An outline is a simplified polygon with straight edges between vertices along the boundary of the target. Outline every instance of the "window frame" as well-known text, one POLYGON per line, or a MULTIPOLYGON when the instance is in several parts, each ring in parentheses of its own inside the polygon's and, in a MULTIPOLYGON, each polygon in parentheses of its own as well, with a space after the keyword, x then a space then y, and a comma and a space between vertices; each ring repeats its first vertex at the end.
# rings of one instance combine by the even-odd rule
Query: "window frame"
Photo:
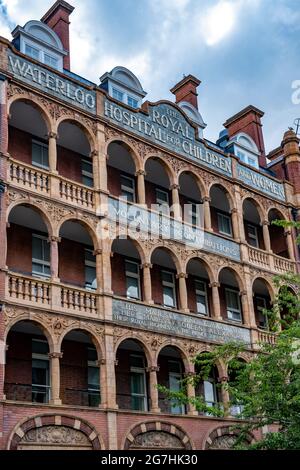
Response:
POLYGON ((140 266, 139 262, 126 258, 124 261, 125 261, 125 268, 126 288, 126 297, 130 299, 141 300, 141 281, 140 270, 140 266), (127 289, 128 291, 127 283, 127 279, 130 278, 137 279, 138 283, 138 297, 134 297, 128 296, 127 289), (127 271, 126 267, 126 263, 129 263, 135 265, 137 268, 137 274, 133 273, 134 272, 127 271))
POLYGON ((32 59, 37 61, 55 70, 63 71, 63 61, 62 57, 53 51, 38 44, 31 40, 22 38, 21 43, 21 50, 24 54, 32 59), (38 57, 33 56, 26 51, 27 47, 30 47, 38 52, 38 57), (56 62, 56 66, 51 65, 45 61, 45 56, 47 56, 56 62))
MULTIPOLYGON (((32 257, 31 255, 32 261, 32 275, 35 277, 39 277, 43 279, 50 279, 51 275, 51 259, 50 246, 49 249, 49 261, 45 261, 44 259, 38 259, 33 257, 33 246, 32 249, 32 257), (43 266, 43 271, 45 266, 50 268, 49 269, 49 274, 47 274, 39 272, 33 270, 33 263, 43 266)), ((33 239, 38 239, 49 244, 48 239, 46 236, 38 234, 39 233, 32 233, 32 246, 33 244, 33 239)), ((44 247, 42 247, 43 256, 44 254, 44 247)))
MULTIPOLYGON (((181 361, 180 360, 172 359, 168 359, 168 378, 170 391, 172 391, 170 377, 177 379, 179 383, 183 378, 182 367, 181 361), (170 365, 171 363, 175 364, 179 366, 179 372, 175 372, 170 370, 170 365)), ((170 404, 170 410, 171 414, 177 414, 184 415, 186 411, 185 406, 184 404, 174 405, 173 407, 171 403, 170 404), (180 411, 175 411, 179 409, 180 411)), ((173 391, 177 391, 178 390, 173 390, 173 391)))
POLYGON ((124 174, 126 173, 121 173, 120 175, 121 195, 120 197, 128 202, 132 203, 136 203, 136 183, 135 178, 130 175, 124 174), (122 179, 128 180, 132 182, 132 188, 123 184, 122 179), (128 194, 128 193, 132 195, 133 196, 133 200, 132 201, 125 196, 127 195, 122 194, 123 191, 128 194))
POLYGON ((227 319, 236 323, 242 323, 242 308, 240 296, 239 291, 235 289, 229 287, 225 287, 225 299, 226 305, 227 319), (239 309, 233 308, 229 308, 235 313, 239 313, 239 319, 231 318, 229 315, 229 310, 227 297, 227 293, 230 293, 228 292, 233 293, 237 296, 239 309))
POLYGON ((255 248, 259 248, 259 244, 258 231, 257 226, 253 224, 247 222, 247 234, 249 241, 249 245, 255 248), (249 229, 250 227, 254 229, 255 233, 254 235, 249 232, 249 229), (252 245, 250 242, 250 240, 255 240, 256 245, 252 245))
POLYGON ((90 248, 84 247, 84 251, 85 257, 84 255, 85 274, 85 289, 93 291, 97 290, 97 272, 96 259, 95 261, 91 261, 86 258, 86 252, 89 252, 93 254, 93 256, 96 256, 92 253, 94 253, 94 250, 90 248), (88 285, 86 279, 86 267, 96 268, 95 269, 95 276, 96 284, 94 288, 91 284, 91 286, 88 285))
POLYGON ((32 394, 32 403, 48 403, 50 398, 51 386, 50 362, 48 353, 42 354, 44 353, 33 353, 33 342, 38 343, 36 342, 47 344, 49 349, 48 341, 36 338, 31 338, 31 347, 32 351, 31 354, 31 358, 32 376, 33 374, 34 365, 33 364, 35 360, 45 362, 46 367, 45 368, 47 372, 46 377, 46 384, 39 384, 33 383, 33 376, 31 380, 32 394), (39 393, 38 390, 34 391, 35 387, 42 389, 45 393, 46 400, 43 402, 34 401, 33 398, 34 393, 39 393))
POLYGON ((122 102, 124 102, 124 98, 126 94, 124 93, 126 92, 122 91, 113 85, 112 88, 112 97, 116 100, 122 102), (119 96, 118 97, 114 96, 115 94, 119 96))
POLYGON ((130 354, 129 362, 130 362, 132 357, 137 357, 143 361, 143 367, 134 366, 130 365, 130 395, 131 397, 135 397, 139 399, 142 398, 143 400, 144 409, 139 409, 137 410, 133 409, 132 405, 131 404, 131 409, 135 411, 139 411, 143 412, 148 411, 148 399, 147 384, 146 375, 145 364, 145 360, 144 356, 137 354, 130 354), (140 394, 133 392, 132 391, 132 383, 131 379, 132 377, 132 373, 137 374, 138 374, 142 377, 144 392, 144 394, 140 394))
POLYGON ((208 295, 207 288, 207 282, 199 278, 195 278, 194 280, 195 284, 196 306, 196 313, 203 316, 209 317, 210 314, 209 309, 208 295), (202 313, 198 311, 198 308, 197 295, 200 295, 205 297, 205 301, 206 313, 202 313), (205 291, 201 291, 199 288, 198 290, 196 286, 197 283, 203 283, 205 291))
POLYGON ((94 187, 94 183, 93 166, 93 162, 90 160, 82 158, 81 161, 81 168, 82 180, 82 184, 90 188, 92 188, 94 187), (83 181, 84 176, 85 177, 88 178, 91 180, 92 184, 90 185, 85 184, 83 181), (87 171, 88 170, 83 169, 83 163, 91 166, 91 172, 87 171))
POLYGON ((135 98, 130 95, 127 94, 127 102, 128 106, 129 106, 134 109, 138 109, 139 105, 139 101, 135 98), (134 101, 137 104, 135 105, 129 103, 130 100, 134 101))
POLYGON ((43 170, 48 171, 50 167, 49 166, 49 145, 36 139, 31 139, 31 162, 32 166, 43 169, 43 170), (47 150, 47 166, 33 161, 33 145, 36 145, 43 148, 47 150))
MULTIPOLYGON (((258 316, 260 316, 264 318, 264 325, 258 324, 259 328, 266 329, 268 329, 268 320, 267 316, 263 315, 262 311, 265 309, 267 309, 267 302, 268 304, 266 297, 259 295, 255 295, 254 297, 255 303, 255 307, 258 314, 258 316), (263 300, 265 306, 263 307, 259 306, 257 302, 259 300, 263 300)), ((259 318, 258 319, 259 321, 259 318)))
POLYGON ((162 269, 161 272, 161 277, 163 300, 163 306, 166 308, 172 308, 176 309, 177 307, 176 285, 176 281, 174 272, 168 270, 162 269), (174 305, 166 305, 164 301, 164 287, 171 288, 172 288, 173 296, 173 301, 174 305), (170 282, 163 280, 163 274, 167 274, 172 276, 173 281, 171 282, 170 282))
POLYGON ((232 222, 230 214, 229 215, 221 211, 217 211, 218 229, 219 233, 228 237, 233 238, 232 222), (222 231, 220 228, 220 220, 221 216, 223 219, 227 219, 229 222, 230 233, 222 231))

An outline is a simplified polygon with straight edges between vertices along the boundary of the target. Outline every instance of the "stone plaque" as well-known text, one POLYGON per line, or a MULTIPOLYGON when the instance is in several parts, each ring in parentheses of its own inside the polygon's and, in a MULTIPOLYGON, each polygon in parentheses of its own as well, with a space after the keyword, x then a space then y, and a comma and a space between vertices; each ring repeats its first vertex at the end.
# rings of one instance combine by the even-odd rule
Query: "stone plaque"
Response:
POLYGON ((253 188, 257 190, 266 194, 272 198, 282 201, 286 200, 285 192, 283 184, 272 179, 267 176, 265 176, 258 172, 242 165, 238 163, 237 166, 237 178, 244 183, 253 188))
POLYGON ((200 316, 179 313, 169 310, 122 300, 113 299, 113 321, 136 328, 138 327, 156 332, 165 333, 173 335, 180 335, 200 341, 210 341, 222 343, 233 341, 238 341, 247 345, 251 346, 251 339, 249 330, 240 326, 232 325, 213 321, 200 316))

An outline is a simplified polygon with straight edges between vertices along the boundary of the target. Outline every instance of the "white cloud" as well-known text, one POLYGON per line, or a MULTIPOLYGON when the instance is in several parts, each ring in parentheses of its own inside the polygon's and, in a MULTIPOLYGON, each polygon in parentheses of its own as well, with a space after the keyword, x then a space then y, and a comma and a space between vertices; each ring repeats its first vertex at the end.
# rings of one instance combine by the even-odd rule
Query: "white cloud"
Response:
POLYGON ((237 13, 236 4, 226 1, 221 0, 214 6, 208 9, 206 14, 202 19, 202 29, 203 35, 207 45, 212 46, 218 43, 232 31, 234 27, 236 21, 237 13))

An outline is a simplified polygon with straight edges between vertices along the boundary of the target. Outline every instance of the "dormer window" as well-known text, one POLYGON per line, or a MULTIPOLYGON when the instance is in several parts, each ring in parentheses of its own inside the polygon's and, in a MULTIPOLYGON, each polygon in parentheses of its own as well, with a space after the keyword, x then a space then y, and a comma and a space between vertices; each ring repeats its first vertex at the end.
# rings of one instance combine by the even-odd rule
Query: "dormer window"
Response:
POLYGON ((134 109, 139 108, 142 104, 142 99, 146 96, 146 92, 143 89, 138 79, 132 72, 127 69, 123 67, 115 67, 110 73, 106 73, 100 78, 101 82, 101 88, 105 89, 111 97, 129 106, 134 109))
POLYGON ((251 137, 243 133, 239 133, 230 139, 224 147, 236 155, 240 160, 246 164, 255 168, 259 168, 259 152, 257 147, 255 143, 251 137))
POLYGON ((23 27, 17 26, 13 32, 14 41, 13 41, 16 48, 26 55, 57 70, 63 71, 63 59, 66 54, 60 39, 54 31, 48 26, 42 22, 38 21, 30 21, 23 27))

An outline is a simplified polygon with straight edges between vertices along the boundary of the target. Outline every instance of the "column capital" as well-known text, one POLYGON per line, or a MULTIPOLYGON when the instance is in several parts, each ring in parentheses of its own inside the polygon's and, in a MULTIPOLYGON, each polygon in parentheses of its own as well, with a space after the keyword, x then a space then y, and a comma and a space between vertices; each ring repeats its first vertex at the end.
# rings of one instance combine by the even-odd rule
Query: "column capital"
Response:
POLYGON ((240 297, 246 296, 247 295, 247 291, 245 290, 241 290, 239 293, 240 297))
POLYGON ((136 171, 135 176, 140 176, 138 175, 142 176, 146 176, 146 171, 142 169, 140 169, 136 171))
POLYGON ((180 188, 179 184, 172 184, 169 189, 171 190, 176 189, 174 190, 179 190, 180 188))
POLYGON ((55 141, 58 137, 58 134, 53 132, 49 132, 48 135, 48 139, 55 139, 55 141))
POLYGON ((177 274, 176 277, 178 279, 182 278, 186 279, 188 278, 188 274, 183 272, 181 272, 177 274))
POLYGON ((151 366, 146 368, 146 372, 151 372, 149 373, 154 372, 159 372, 160 368, 159 366, 151 366))
POLYGON ((59 243, 61 242, 61 237, 51 236, 49 236, 48 239, 48 243, 54 242, 59 243))
POLYGON ((195 371, 188 371, 184 373, 184 377, 187 378, 192 378, 196 376, 197 375, 195 371))
POLYGON ((99 151, 95 149, 90 152, 90 157, 92 158, 98 156, 99 152, 99 151))
POLYGON ((263 220, 261 223, 262 226, 266 225, 264 226, 269 226, 270 224, 271 223, 267 220, 263 220))
POLYGON ((202 199, 203 202, 207 202, 210 203, 211 202, 211 198, 208 196, 204 196, 202 199))
POLYGON ((233 208, 232 208, 230 212, 232 213, 230 214, 233 214, 238 213, 238 209, 235 207, 233 208))
POLYGON ((220 283, 216 281, 212 282, 209 284, 210 289, 211 288, 214 288, 215 287, 219 288, 220 287, 220 283))
POLYGON ((292 235, 292 232, 289 228, 285 230, 284 233, 285 236, 289 236, 292 235))
POLYGON ((94 249, 93 254, 94 256, 101 255, 103 252, 103 250, 99 248, 95 250, 94 249))
POLYGON ((106 360, 103 358, 101 359, 96 361, 96 365, 99 367, 106 364, 106 360))
POLYGON ((221 376, 216 380, 220 383, 224 383, 228 381, 228 376, 221 376))
POLYGON ((144 263, 140 265, 141 269, 152 269, 153 265, 154 264, 149 263, 145 262, 147 263, 144 263))
POLYGON ((63 357, 63 353, 62 352, 58 353, 60 352, 51 352, 53 353, 48 353, 48 355, 49 359, 53 359, 56 358, 61 359, 63 357))

